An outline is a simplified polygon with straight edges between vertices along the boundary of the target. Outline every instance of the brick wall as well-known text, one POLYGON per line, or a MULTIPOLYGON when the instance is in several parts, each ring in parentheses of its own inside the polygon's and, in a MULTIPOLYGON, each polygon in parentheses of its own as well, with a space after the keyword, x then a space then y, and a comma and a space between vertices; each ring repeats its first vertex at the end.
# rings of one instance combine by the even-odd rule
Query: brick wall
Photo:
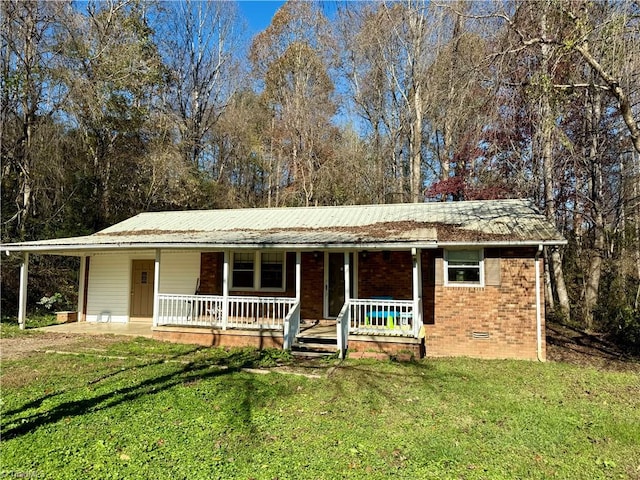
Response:
MULTIPOLYGON (((437 280, 429 285, 425 282, 422 294, 433 295, 433 303, 426 297, 425 310, 433 309, 432 313, 425 311, 426 335, 426 355, 431 356, 468 356, 484 358, 507 358, 536 359, 536 324, 534 251, 525 249, 503 250, 500 261, 500 285, 480 288, 466 287, 447 287, 438 284, 437 280), (481 336, 488 335, 488 338, 474 338, 474 331, 481 336)), ((543 359, 545 354, 543 325, 543 359)), ((435 252, 435 258, 442 254, 435 252)))
MULTIPOLYGON (((421 258, 422 274, 423 319, 426 332, 425 347, 427 356, 467 356, 483 358, 513 358, 536 359, 535 249, 513 248, 509 249, 486 249, 486 258, 498 259, 499 276, 496 284, 483 287, 444 287, 442 280, 443 271, 435 267, 443 258, 443 250, 423 250, 421 258), (479 337, 488 336, 488 338, 474 338, 474 331, 479 337)), ((395 299, 412 299, 412 259, 409 251, 394 252, 369 252, 365 255, 359 254, 359 272, 358 297, 363 298, 389 296, 395 299)), ((323 319, 324 255, 304 251, 301 256, 302 265, 301 300, 301 315, 303 319, 323 319)), ((202 253, 200 293, 222 294, 222 253, 202 253)), ((295 296, 295 253, 287 253, 287 292, 264 293, 264 295, 295 296)), ((256 294, 256 292, 233 292, 233 294, 256 294)), ((545 354, 543 322, 543 359, 545 354)))
POLYGON ((222 284, 224 256, 222 252, 203 252, 201 255, 200 278, 200 283, 199 294, 208 295, 222 295, 222 284))
MULTIPOLYGON (((199 294, 222 295, 222 286, 224 255, 222 252, 201 252, 200 279, 200 285, 199 294)), ((277 297, 295 297, 295 252, 287 252, 286 257, 286 287, 284 292, 273 291, 265 292, 230 290, 230 295, 250 295, 262 294, 266 296, 277 297)), ((232 267, 230 264, 229 279, 231 281, 231 271, 232 267)))
POLYGON ((304 319, 323 319, 323 312, 324 268, 324 254, 320 252, 315 254, 312 252, 303 252, 301 260, 302 281, 301 282, 301 317, 304 319))
POLYGON ((281 349, 283 346, 283 337, 282 332, 273 331, 251 332, 251 334, 242 333, 234 330, 217 330, 197 328, 161 327, 154 330, 152 334, 154 339, 176 343, 182 343, 199 345, 209 347, 223 347, 227 348, 240 347, 269 348, 276 348, 281 349))
POLYGON ((374 252, 360 253, 358 265, 358 297, 363 298, 369 298, 385 296, 400 300, 409 300, 413 299, 412 284, 412 259, 410 251, 395 251, 391 252, 374 252))

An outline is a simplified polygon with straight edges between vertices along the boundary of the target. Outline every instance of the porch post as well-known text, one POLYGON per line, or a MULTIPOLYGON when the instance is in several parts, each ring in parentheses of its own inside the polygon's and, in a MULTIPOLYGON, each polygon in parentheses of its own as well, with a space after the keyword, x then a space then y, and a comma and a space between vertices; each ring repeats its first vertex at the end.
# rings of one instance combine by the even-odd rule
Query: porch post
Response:
POLYGON ((161 251, 160 249, 156 249, 155 252, 154 277, 154 287, 153 310, 153 326, 157 326, 158 322, 159 314, 159 297, 160 275, 161 251))
POLYGON ((301 252, 296 250, 295 280, 295 297, 297 302, 300 302, 301 296, 301 252))
POLYGON ((228 309, 229 303, 228 299, 229 295, 229 260, 230 254, 228 250, 224 250, 223 273, 223 284, 222 286, 223 290, 222 313, 222 329, 225 330, 227 329, 228 317, 228 309))
POLYGON ((283 350, 291 350, 291 348, 299 331, 300 319, 301 280, 301 252, 296 250, 295 267, 295 297, 296 305, 293 307, 297 309, 297 314, 292 315, 289 319, 285 319, 283 327, 283 350))
POLYGON ((349 306, 351 294, 350 273, 350 254, 348 251, 344 253, 344 285, 345 289, 344 296, 344 303, 347 307, 344 316, 339 315, 336 325, 337 331, 337 342, 339 358, 344 360, 348 346, 348 335, 350 320, 350 306, 349 306))
POLYGON ((18 318, 19 328, 24 330, 25 326, 26 318, 27 291, 28 275, 29 252, 24 252, 22 256, 22 262, 20 268, 20 280, 19 293, 18 318))
POLYGON ((414 334, 417 338, 422 324, 422 310, 421 306, 422 284, 421 259, 421 249, 412 248, 412 254, 413 266, 412 270, 413 296, 413 304, 414 334))
POLYGON ((78 322, 85 321, 84 314, 85 297, 86 283, 86 278, 87 257, 83 255, 80 259, 79 281, 78 292, 78 297, 77 314, 78 322))
POLYGON ((351 294, 350 281, 350 253, 345 251, 344 256, 344 269, 345 299, 345 304, 349 302, 351 294))

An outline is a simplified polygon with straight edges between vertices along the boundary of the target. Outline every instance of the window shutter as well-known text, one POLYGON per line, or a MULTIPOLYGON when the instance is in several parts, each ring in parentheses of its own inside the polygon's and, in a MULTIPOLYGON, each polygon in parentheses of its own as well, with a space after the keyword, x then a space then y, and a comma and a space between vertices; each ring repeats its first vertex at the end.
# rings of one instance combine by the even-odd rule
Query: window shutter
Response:
POLYGON ((501 266, 499 257, 493 258, 484 258, 485 280, 485 285, 490 286, 497 286, 501 285, 501 266))
POLYGON ((444 284, 444 273, 443 271, 444 267, 444 263, 443 258, 435 258, 435 285, 436 285, 440 286, 444 284))

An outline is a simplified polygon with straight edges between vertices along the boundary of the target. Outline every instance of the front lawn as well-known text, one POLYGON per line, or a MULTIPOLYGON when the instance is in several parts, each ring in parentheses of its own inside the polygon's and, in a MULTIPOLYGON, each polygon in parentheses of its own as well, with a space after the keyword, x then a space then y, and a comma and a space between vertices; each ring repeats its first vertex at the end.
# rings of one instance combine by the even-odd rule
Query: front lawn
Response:
POLYGON ((429 359, 413 363, 348 360, 340 364, 333 360, 294 367, 272 369, 265 375, 255 367, 266 369, 280 360, 279 352, 232 351, 188 347, 140 339, 89 346, 56 353, 39 352, 2 362, 2 439, 0 475, 9 477, 71 479, 87 478, 194 479, 224 478, 267 479, 405 478, 410 479, 640 478, 640 383, 637 372, 609 372, 564 364, 460 359, 429 359))

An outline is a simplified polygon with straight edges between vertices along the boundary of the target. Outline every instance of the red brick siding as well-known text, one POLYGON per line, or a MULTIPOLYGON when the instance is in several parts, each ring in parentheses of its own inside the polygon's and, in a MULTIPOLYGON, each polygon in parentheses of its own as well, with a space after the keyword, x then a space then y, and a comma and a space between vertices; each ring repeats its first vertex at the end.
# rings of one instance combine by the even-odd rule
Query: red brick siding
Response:
POLYGON ((201 252, 200 279, 200 283, 199 294, 218 295, 222 295, 222 275, 224 256, 222 252, 201 252))
MULTIPOLYGON (((436 286, 435 261, 443 256, 442 250, 422 250, 421 261, 423 280, 422 284, 423 316, 426 332, 425 347, 427 356, 466 356, 486 358, 513 358, 536 359, 536 346, 535 267, 534 263, 535 249, 513 248, 509 249, 486 249, 486 257, 500 257, 500 285, 479 288, 436 286), (472 332, 487 332, 489 339, 473 339, 472 332)), ((360 252, 359 261, 358 297, 363 298, 390 296, 396 299, 412 299, 412 265, 410 251, 385 253, 379 252, 367 252, 366 259, 360 252)), ((304 319, 323 319, 324 255, 311 252, 302 252, 301 314, 304 319)), ((202 253, 200 293, 222 294, 222 253, 202 253)), ((287 292, 267 292, 263 295, 295 296, 295 253, 287 253, 287 292)), ((413 351, 420 347, 403 345, 395 346, 384 345, 386 353, 395 354, 397 349, 413 351)), ((351 349, 369 349, 372 343, 354 340, 350 342, 351 349)), ((254 295, 258 292, 232 292, 236 294, 254 295)), ((545 352, 543 324, 543 357, 545 352)))
MULTIPOLYGON (((222 285, 224 254, 221 252, 203 252, 201 255, 200 278, 199 294, 222 295, 222 285)), ((246 295, 250 296, 258 294, 273 297, 295 297, 295 252, 286 252, 286 287, 284 292, 273 291, 265 292, 232 290, 229 294, 236 295, 246 295)), ((231 265, 229 275, 231 276, 231 265)))
POLYGON ((227 348, 238 347, 271 348, 276 348, 281 349, 283 346, 283 337, 281 332, 257 332, 251 335, 243 335, 235 333, 233 330, 221 331, 212 330, 205 332, 194 329, 191 331, 184 329, 153 331, 153 338, 157 340, 173 342, 200 345, 210 347, 223 347, 227 348))
POLYGON ((358 268, 358 298, 368 298, 386 296, 401 300, 409 300, 413 298, 412 287, 412 257, 410 251, 395 251, 393 252, 367 252, 366 257, 361 253, 359 257, 358 268))
MULTIPOLYGON (((427 288, 427 294, 432 288, 434 297, 433 306, 434 315, 433 324, 426 325, 426 355, 431 356, 468 356, 486 358, 509 358, 536 359, 535 263, 532 252, 528 250, 510 250, 503 253, 500 263, 501 273, 501 285, 479 288, 434 286, 427 288), (485 332, 489 334, 489 339, 475 339, 471 336, 473 332, 485 332)), ((544 343, 544 324, 543 327, 543 359, 545 354, 544 343)))
POLYGON ((323 319, 323 304, 324 300, 323 296, 324 286, 324 254, 321 252, 316 253, 310 252, 303 252, 301 260, 302 281, 301 282, 301 317, 305 319, 323 319))
POLYGON ((407 353, 416 358, 421 358, 421 344, 411 342, 411 339, 406 343, 366 341, 361 340, 351 337, 348 344, 349 352, 349 356, 353 358, 357 357, 359 355, 351 355, 351 352, 370 352, 372 351, 385 353, 389 355, 399 355, 397 354, 407 353))

